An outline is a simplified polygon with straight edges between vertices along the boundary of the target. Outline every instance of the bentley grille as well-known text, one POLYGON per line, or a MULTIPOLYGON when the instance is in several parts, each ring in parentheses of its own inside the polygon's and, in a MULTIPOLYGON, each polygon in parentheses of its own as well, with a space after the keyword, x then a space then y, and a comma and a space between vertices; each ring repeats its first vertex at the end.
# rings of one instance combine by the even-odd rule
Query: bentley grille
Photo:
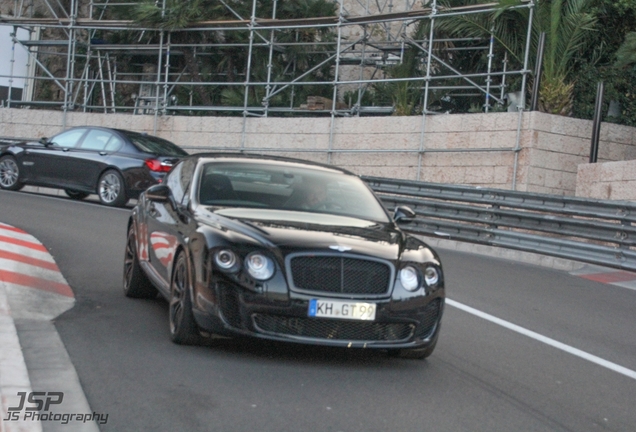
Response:
POLYGON ((349 257, 335 256, 304 255, 292 257, 291 262, 291 276, 294 288, 298 290, 321 293, 355 295, 364 296, 372 295, 379 296, 389 293, 391 276, 391 267, 384 262, 349 257))

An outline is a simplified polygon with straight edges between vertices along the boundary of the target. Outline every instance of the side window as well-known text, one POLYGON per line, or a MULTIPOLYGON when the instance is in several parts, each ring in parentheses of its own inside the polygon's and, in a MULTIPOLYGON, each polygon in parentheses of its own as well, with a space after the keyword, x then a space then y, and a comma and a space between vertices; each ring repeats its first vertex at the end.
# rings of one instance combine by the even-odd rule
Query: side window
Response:
POLYGON ((113 134, 111 138, 108 142, 105 149, 107 151, 115 151, 119 150, 122 146, 123 144, 123 140, 122 140, 118 137, 114 135, 113 134))
POLYGON ((71 148, 76 147, 79 140, 84 134, 86 131, 86 129, 72 129, 74 130, 67 131, 53 137, 51 140, 54 144, 60 147, 71 148))
POLYGON ((165 183, 171 190, 175 201, 184 205, 188 205, 188 189, 190 186, 196 164, 196 159, 188 159, 179 163, 174 167, 166 178, 165 183))
POLYGON ((113 136, 111 133, 106 131, 96 129, 90 131, 86 136, 82 142, 81 148, 87 150, 104 151, 109 141, 113 136))

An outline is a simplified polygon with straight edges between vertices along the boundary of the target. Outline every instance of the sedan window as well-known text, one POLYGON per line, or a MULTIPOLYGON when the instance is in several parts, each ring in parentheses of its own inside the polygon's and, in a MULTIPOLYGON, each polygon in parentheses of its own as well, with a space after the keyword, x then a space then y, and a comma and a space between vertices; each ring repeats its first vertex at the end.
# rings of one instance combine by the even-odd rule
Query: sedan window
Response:
POLYGON ((167 140, 149 135, 136 134, 130 133, 126 135, 138 149, 144 152, 160 155, 169 156, 186 156, 189 154, 175 144, 167 140))
POLYGON ((62 133, 54 137, 50 140, 53 144, 62 147, 69 148, 76 147, 78 142, 83 135, 86 131, 86 129, 73 129, 62 133))
POLYGON ((111 139, 108 142, 105 149, 107 151, 118 151, 123 144, 123 141, 119 138, 117 136, 113 135, 111 139))
POLYGON ((90 131, 82 142, 81 147, 83 149, 90 150, 101 151, 105 150, 108 143, 112 138, 112 134, 109 132, 97 129, 90 131))

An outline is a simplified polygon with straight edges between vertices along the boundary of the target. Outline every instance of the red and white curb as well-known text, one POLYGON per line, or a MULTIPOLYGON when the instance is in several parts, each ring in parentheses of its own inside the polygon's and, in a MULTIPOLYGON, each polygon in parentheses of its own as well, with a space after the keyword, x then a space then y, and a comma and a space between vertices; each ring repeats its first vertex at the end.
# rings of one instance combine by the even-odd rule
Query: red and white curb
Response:
POLYGON ((629 289, 636 290, 636 273, 626 271, 591 265, 587 265, 580 269, 570 272, 570 274, 586 279, 597 282, 614 285, 629 289))
POLYGON ((40 421, 20 422, 6 421, 9 407, 18 407, 20 400, 19 392, 31 392, 31 384, 14 321, 15 313, 20 313, 24 317, 36 316, 41 318, 51 314, 51 309, 43 303, 53 298, 60 299, 53 302, 55 313, 69 309, 74 304, 74 295, 48 251, 37 239, 20 229, 0 223, 0 407, 0 432, 39 432, 43 430, 40 421), (12 300, 18 301, 19 309, 12 312, 11 308, 12 300))

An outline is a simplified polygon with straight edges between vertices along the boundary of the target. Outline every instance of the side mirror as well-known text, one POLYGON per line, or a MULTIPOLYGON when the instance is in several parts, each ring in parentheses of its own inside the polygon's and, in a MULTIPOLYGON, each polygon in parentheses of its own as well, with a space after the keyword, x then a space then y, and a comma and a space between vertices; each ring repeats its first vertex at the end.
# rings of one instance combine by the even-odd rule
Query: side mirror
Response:
POLYGON ((408 223, 412 222, 415 218, 416 214, 414 210, 407 206, 399 206, 395 208, 393 219, 394 218, 394 222, 408 223))
POLYGON ((152 186, 145 191, 145 195, 147 199, 154 202, 158 202, 163 203, 171 201, 172 196, 170 188, 167 186, 162 184, 158 184, 152 186))
POLYGON ((49 144, 49 138, 47 137, 41 137, 38 142, 45 145, 49 144))

